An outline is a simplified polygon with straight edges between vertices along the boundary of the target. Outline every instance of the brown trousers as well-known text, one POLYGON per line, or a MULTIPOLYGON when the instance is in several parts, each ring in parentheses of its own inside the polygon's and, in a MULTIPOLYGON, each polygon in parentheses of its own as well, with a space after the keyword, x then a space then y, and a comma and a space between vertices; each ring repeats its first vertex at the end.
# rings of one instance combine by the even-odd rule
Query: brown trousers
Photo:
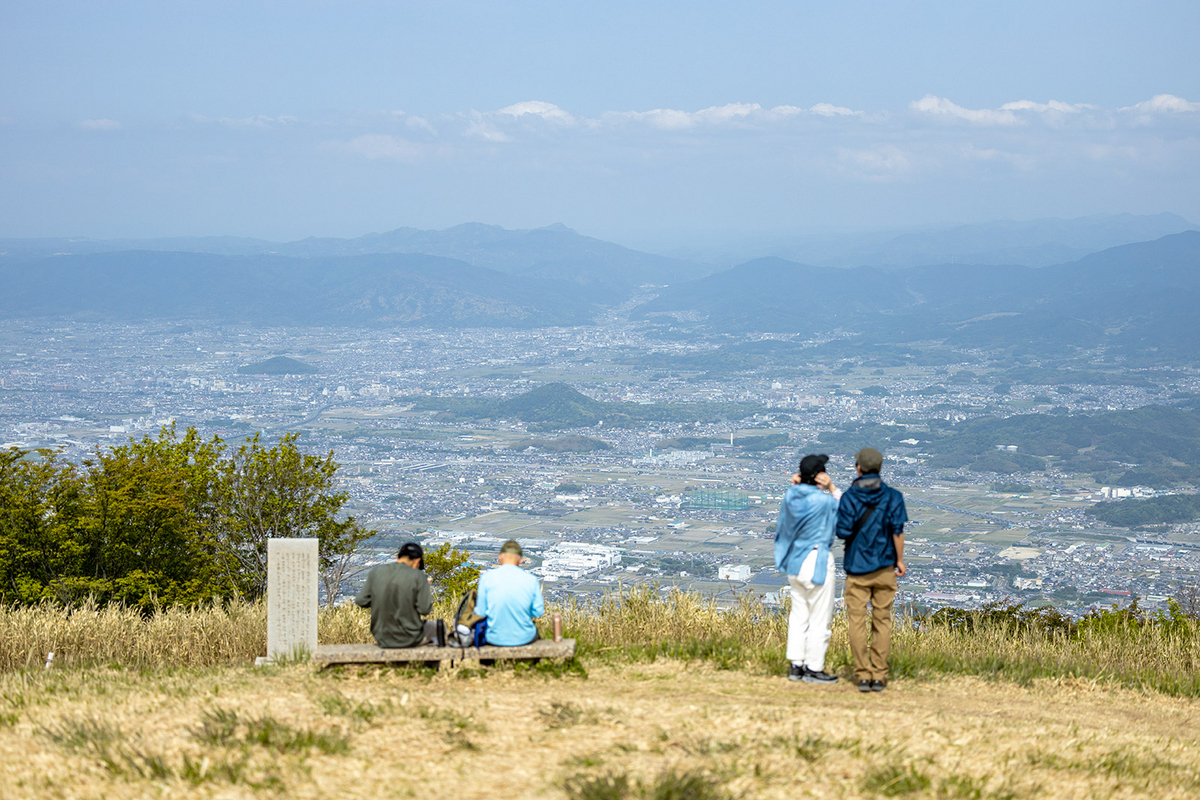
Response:
POLYGON ((855 680, 886 680, 888 676, 888 662, 892 629, 892 609, 897 587, 897 580, 893 566, 862 575, 846 575, 845 586, 845 604, 849 629, 848 633, 854 666, 855 680), (867 602, 871 603, 871 640, 868 650, 867 629, 867 602))

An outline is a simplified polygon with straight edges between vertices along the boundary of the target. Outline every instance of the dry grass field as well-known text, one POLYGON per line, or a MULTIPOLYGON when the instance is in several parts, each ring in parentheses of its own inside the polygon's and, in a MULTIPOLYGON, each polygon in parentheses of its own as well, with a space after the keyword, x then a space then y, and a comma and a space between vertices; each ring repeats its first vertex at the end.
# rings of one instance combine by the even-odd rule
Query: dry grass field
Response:
MULTIPOLYGON (((257 669, 249 666, 265 645, 265 615, 261 604, 176 608, 147 615, 117 607, 0 607, 0 798, 239 797, 538 797, 577 800, 839 797, 1021 798, 1200 797, 1200 622, 1185 616, 1115 612, 1078 625, 1011 609, 905 622, 894 635, 893 683, 884 693, 863 695, 845 680, 832 688, 789 683, 784 676, 785 616, 750 600, 724 611, 699 596, 635 590, 587 607, 561 607, 567 634, 579 640, 579 658, 573 662, 432 671, 347 667, 321 672, 304 663, 257 669)), ((358 608, 322 610, 318 633, 323 643, 370 641, 366 614, 358 608)), ((837 616, 827 668, 849 675, 845 620, 837 616)))
POLYGON ((444 798, 710 798, 881 797, 992 798, 1196 797, 1200 790, 1200 736, 1196 701, 1135 692, 1078 680, 1037 680, 1027 687, 968 676, 899 681, 880 694, 861 695, 847 682, 821 687, 672 659, 648 663, 593 666, 587 676, 505 668, 420 672, 361 667, 319 672, 306 665, 136 671, 102 668, 18 671, 0 677, 0 796, 7 798, 413 797, 444 798))

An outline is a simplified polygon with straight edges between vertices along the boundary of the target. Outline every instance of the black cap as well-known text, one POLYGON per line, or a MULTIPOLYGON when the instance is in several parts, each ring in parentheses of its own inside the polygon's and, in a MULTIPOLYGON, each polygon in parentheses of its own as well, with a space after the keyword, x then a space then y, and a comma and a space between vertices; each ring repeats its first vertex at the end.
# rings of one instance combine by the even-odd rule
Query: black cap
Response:
POLYGON ((418 560, 419 568, 423 568, 423 549, 417 542, 408 542, 400 547, 397 558, 406 558, 418 560))
POLYGON ((802 479, 810 479, 820 473, 825 471, 829 456, 824 454, 818 455, 810 454, 803 457, 799 465, 799 473, 802 479))

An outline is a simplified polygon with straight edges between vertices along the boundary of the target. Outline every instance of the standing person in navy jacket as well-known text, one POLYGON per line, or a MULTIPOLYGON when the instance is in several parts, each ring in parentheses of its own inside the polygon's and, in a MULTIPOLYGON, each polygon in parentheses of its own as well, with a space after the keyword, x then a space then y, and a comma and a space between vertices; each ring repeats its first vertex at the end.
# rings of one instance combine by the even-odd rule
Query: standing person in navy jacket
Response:
POLYGON ((883 458, 878 450, 869 447, 860 450, 856 457, 858 477, 844 493, 839 504, 835 535, 844 541, 845 603, 849 627, 849 637, 856 679, 860 692, 882 691, 887 683, 892 625, 892 609, 897 587, 897 578, 905 576, 903 526, 908 519, 902 494, 884 483, 880 476, 883 458), (867 603, 871 605, 871 640, 868 650, 867 631, 867 603))
POLYGON ((835 565, 831 551, 840 493, 824 470, 829 456, 809 454, 803 458, 781 505, 775 539, 775 566, 787 576, 791 597, 786 656, 790 662, 789 680, 813 683, 834 683, 838 678, 823 671, 830 634, 830 623, 834 601, 835 565))

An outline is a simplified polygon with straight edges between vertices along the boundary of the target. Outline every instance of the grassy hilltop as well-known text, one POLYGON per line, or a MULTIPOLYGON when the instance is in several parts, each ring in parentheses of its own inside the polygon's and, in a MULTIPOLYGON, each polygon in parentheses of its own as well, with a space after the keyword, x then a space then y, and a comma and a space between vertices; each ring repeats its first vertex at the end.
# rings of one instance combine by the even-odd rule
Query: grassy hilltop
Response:
MULTIPOLYGON (((304 663, 257 670, 248 665, 266 640, 262 605, 166 610, 147 616, 124 609, 29 607, 0 612, 0 797, 386 797, 709 798, 814 796, 980 798, 1194 796, 1200 789, 1200 737, 1196 729, 1200 676, 1200 623, 1180 613, 1149 618, 1128 612, 1110 613, 1083 623, 1010 609, 951 615, 896 629, 893 683, 885 693, 863 696, 846 680, 831 688, 788 683, 783 677, 786 618, 750 600, 724 613, 700 597, 633 592, 594 608, 562 607, 568 633, 579 640, 579 657, 571 662, 433 671, 366 667, 316 671, 304 663), (42 666, 50 649, 56 651, 53 668, 42 666)), ((344 606, 321 612, 321 641, 369 641, 366 614, 344 606)), ((837 618, 828 665, 846 677, 849 669, 844 619, 837 618)))

